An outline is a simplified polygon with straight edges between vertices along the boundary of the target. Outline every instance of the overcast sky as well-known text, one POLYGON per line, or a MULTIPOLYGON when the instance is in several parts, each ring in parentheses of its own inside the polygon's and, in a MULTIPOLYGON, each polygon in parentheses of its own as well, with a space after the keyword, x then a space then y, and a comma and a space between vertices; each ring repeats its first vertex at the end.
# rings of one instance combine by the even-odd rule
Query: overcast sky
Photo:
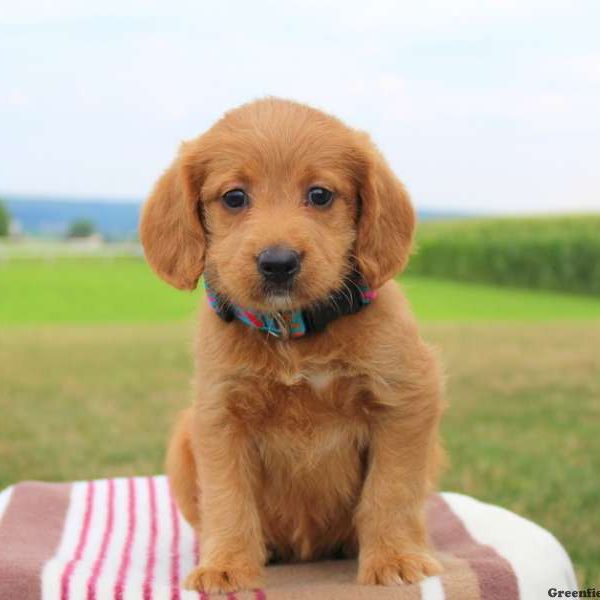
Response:
POLYGON ((419 208, 468 211, 517 212, 600 210, 600 2, 571 0, 440 1, 358 0, 245 0, 141 1, 24 0, 3 3, 0 12, 0 193, 30 193, 80 197, 143 198, 182 140, 200 134, 225 110, 259 96, 274 95, 305 101, 340 116, 351 125, 368 130, 383 149, 398 175, 406 182, 419 208))

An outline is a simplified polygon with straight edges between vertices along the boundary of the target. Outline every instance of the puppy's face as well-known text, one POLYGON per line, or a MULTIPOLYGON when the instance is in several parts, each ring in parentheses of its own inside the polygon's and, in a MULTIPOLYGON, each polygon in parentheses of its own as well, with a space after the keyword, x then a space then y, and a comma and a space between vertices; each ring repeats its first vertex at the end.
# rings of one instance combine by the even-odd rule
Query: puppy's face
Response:
POLYGON ((288 122, 271 118, 266 122, 269 126, 244 134, 249 122, 239 117, 231 126, 227 121, 212 131, 202 144, 201 156, 209 156, 200 193, 202 215, 207 237, 205 276, 216 291, 238 304, 269 311, 303 307, 322 299, 342 285, 351 268, 350 262, 356 235, 359 160, 349 152, 349 137, 342 125, 332 120, 316 123, 311 119, 288 122))
POLYGON ((150 263, 163 278, 180 288, 193 288, 202 270, 214 290, 236 304, 266 311, 277 311, 304 307, 327 297, 329 293, 350 283, 345 280, 353 268, 358 268, 374 288, 403 266, 411 242, 414 218, 406 193, 366 136, 343 125, 339 120, 305 106, 280 100, 262 100, 231 111, 204 135, 184 145, 177 160, 160 180, 144 210, 140 234, 150 263))

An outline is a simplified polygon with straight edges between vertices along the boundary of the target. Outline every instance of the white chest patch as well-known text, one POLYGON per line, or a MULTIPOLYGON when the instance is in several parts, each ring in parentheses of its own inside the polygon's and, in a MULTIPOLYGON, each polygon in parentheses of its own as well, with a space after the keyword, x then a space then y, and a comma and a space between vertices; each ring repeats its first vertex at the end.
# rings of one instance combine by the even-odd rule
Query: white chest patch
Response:
POLYGON ((328 372, 315 372, 305 375, 306 382, 316 391, 320 392, 327 388, 333 380, 333 375, 328 372))

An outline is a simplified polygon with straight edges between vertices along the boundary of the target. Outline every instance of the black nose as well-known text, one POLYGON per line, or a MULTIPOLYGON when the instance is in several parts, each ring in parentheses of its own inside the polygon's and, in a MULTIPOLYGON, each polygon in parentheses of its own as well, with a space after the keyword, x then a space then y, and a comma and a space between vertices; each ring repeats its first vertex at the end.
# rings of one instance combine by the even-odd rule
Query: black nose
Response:
POLYGON ((300 270, 300 257, 298 253, 293 250, 284 247, 274 246, 266 249, 260 253, 257 260, 258 270, 267 281, 274 283, 285 283, 292 279, 295 274, 300 270))

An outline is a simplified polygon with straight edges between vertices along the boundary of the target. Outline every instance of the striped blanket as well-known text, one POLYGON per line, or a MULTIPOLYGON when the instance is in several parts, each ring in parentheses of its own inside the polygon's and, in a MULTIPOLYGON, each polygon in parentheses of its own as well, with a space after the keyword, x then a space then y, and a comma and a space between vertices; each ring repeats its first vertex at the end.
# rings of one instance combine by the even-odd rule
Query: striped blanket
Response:
MULTIPOLYGON (((180 600, 205 599, 208 595, 181 590, 181 580, 197 560, 201 549, 191 529, 178 513, 165 477, 114 479, 62 484, 31 482, 21 483, 0 493, 0 600, 157 600, 161 599, 180 600)), ((362 586, 355 584, 356 562, 348 560, 268 566, 263 589, 226 595, 230 599, 281 600, 320 599, 473 600, 545 599, 549 588, 576 589, 576 583, 571 563, 563 548, 552 535, 533 523, 503 509, 455 493, 445 493, 431 497, 427 510, 429 534, 446 570, 442 577, 431 577, 419 584, 394 587, 362 586)))

